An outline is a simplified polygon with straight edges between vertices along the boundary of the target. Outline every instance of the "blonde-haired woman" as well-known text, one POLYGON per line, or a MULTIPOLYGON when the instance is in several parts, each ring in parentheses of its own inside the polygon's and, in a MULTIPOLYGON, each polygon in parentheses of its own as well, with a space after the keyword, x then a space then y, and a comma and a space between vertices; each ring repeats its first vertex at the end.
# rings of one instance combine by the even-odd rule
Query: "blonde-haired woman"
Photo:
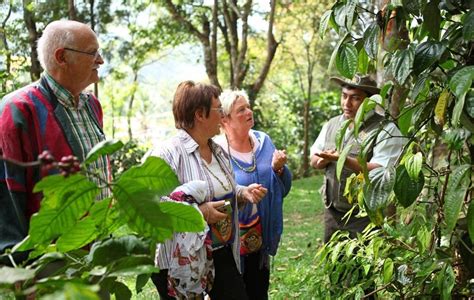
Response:
POLYGON ((269 256, 276 254, 283 227, 282 207, 283 199, 291 189, 291 173, 286 165, 287 157, 284 150, 277 150, 269 136, 261 131, 251 130, 254 125, 253 113, 250 106, 247 94, 243 91, 237 91, 225 90, 219 97, 223 108, 224 116, 221 121, 225 134, 215 139, 229 155, 230 161, 235 174, 237 183, 243 185, 251 183, 259 183, 269 191, 259 203, 246 203, 239 213, 241 248, 241 267, 246 288, 249 299, 267 299, 269 283, 269 256))

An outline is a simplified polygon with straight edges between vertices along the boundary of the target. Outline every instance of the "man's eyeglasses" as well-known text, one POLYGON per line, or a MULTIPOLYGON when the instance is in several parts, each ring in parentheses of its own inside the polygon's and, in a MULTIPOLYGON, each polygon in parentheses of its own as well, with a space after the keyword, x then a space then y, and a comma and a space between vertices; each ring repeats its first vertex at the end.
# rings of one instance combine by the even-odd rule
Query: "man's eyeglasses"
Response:
POLYGON ((101 55, 99 51, 99 50, 94 51, 92 52, 88 52, 74 49, 65 47, 64 50, 72 51, 73 52, 80 53, 92 56, 96 59, 101 55))
POLYGON ((222 116, 226 115, 224 113, 224 111, 222 107, 212 108, 214 107, 212 107, 209 109, 214 110, 220 113, 221 115, 222 116))

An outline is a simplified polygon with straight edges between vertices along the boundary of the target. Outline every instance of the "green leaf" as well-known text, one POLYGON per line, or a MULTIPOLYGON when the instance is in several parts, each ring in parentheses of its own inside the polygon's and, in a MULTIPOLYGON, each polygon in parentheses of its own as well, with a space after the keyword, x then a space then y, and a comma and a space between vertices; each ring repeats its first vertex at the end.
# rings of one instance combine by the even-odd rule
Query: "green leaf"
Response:
POLYGON ((150 274, 141 274, 136 277, 136 279, 135 290, 137 294, 141 293, 143 289, 146 285, 148 282, 150 278, 150 274))
POLYGON ((88 256, 88 261, 90 261, 95 265, 102 266, 106 266, 124 257, 135 255, 149 255, 150 251, 149 244, 142 240, 142 239, 132 235, 128 235, 117 238, 113 238, 105 240, 95 243, 92 247, 90 252, 88 256))
POLYGON ((409 132, 409 130, 412 124, 411 122, 414 110, 413 107, 409 107, 407 106, 400 112, 398 120, 398 126, 402 135, 407 136, 409 132))
POLYGON ((380 29, 380 28, 376 22, 374 22, 368 26, 364 33, 363 40, 364 38, 364 47, 365 51, 370 58, 375 60, 377 58, 379 41, 380 29))
POLYGON ((429 68, 436 62, 440 59, 446 49, 446 46, 439 42, 426 41, 422 43, 416 48, 414 61, 413 64, 413 72, 417 75, 421 73, 429 68))
POLYGON ((416 199, 420 193, 423 188, 424 184, 424 176, 420 171, 419 175, 418 180, 412 180, 407 171, 404 165, 399 165, 396 170, 396 177, 395 184, 393 189, 395 194, 398 201, 402 206, 406 208, 410 206, 416 199))
POLYGON ((4 267, 0 267, 0 286, 4 284, 13 284, 17 282, 24 281, 31 279, 33 279, 35 275, 35 269, 14 268, 3 266, 4 267))
MULTIPOLYGON (((465 107, 467 114, 470 118, 474 119, 474 90, 471 90, 467 93, 466 98, 465 107)), ((469 130, 472 132, 474 132, 474 130, 469 130)))
POLYGON ((388 95, 388 93, 393 86, 394 85, 392 81, 386 81, 381 89, 380 95, 384 100, 388 95))
POLYGON ((124 269, 111 273, 110 276, 136 276, 140 274, 145 274, 158 273, 160 269, 159 268, 154 266, 155 265, 141 265, 137 266, 133 266, 127 269, 124 269))
POLYGON ((427 3, 423 11, 423 20, 422 29, 428 32, 430 37, 435 40, 439 40, 441 23, 442 17, 441 19, 440 11, 438 5, 440 0, 432 0, 427 3))
POLYGON ((86 165, 91 163, 101 156, 105 155, 109 155, 112 154, 121 149, 124 145, 121 141, 115 140, 108 140, 97 143, 91 150, 90 150, 86 157, 84 162, 86 165))
POLYGON ((376 106, 376 102, 369 98, 366 98, 363 102, 358 109, 358 110, 354 119, 354 135, 357 136, 359 135, 359 130, 363 123, 365 119, 366 113, 373 110, 376 106))
POLYGON ((450 88, 454 95, 459 98, 466 94, 472 85, 472 82, 474 78, 474 66, 466 66, 456 72, 451 79, 449 83, 450 88))
POLYGON ((329 10, 325 12, 321 18, 319 29, 319 34, 321 39, 323 39, 326 33, 328 24, 330 19, 333 12, 332 10, 329 10))
POLYGON ((336 67, 341 75, 347 78, 353 78, 357 69, 358 65, 358 52, 355 46, 351 44, 343 44, 338 50, 336 57, 336 67))
POLYGON ((447 89, 445 89, 440 95, 438 99, 437 103, 435 107, 435 121, 441 126, 445 125, 445 120, 446 110, 451 99, 451 95, 447 89))
POLYGON ((146 160, 142 165, 133 167, 123 173, 122 174, 117 182, 118 185, 126 189, 123 191, 127 192, 127 185, 133 180, 133 184, 140 184, 149 188, 149 189, 154 190, 161 196, 168 195, 179 183, 176 175, 168 164, 162 158, 150 156, 146 160), (128 184, 123 184, 126 180, 128 184))
POLYGON ((354 22, 354 18, 356 15, 356 2, 353 0, 348 0, 345 6, 345 26, 348 31, 350 31, 354 22))
POLYGON ((474 201, 471 199, 467 214, 467 222, 468 232, 472 243, 474 243, 474 201))
POLYGON ((441 276, 440 283, 441 299, 451 299, 452 294, 451 293, 455 283, 455 275, 452 266, 447 263, 446 263, 444 268, 443 269, 439 274, 441 276))
POLYGON ((375 212, 376 210, 381 209, 385 207, 389 200, 389 196, 392 190, 395 183, 396 173, 395 169, 392 167, 384 168, 386 167, 379 167, 374 169, 369 172, 369 178, 370 182, 366 185, 366 189, 364 195, 365 202, 367 210, 371 213, 375 212))
POLYGON ((399 51, 397 51, 391 61, 391 68, 393 75, 395 79, 399 85, 403 85, 409 76, 411 72, 413 65, 415 54, 413 47, 407 47, 409 48, 399 51))
POLYGON ((334 19, 337 26, 340 27, 345 27, 346 13, 345 5, 342 3, 337 3, 332 7, 334 19))
POLYGON ((416 16, 419 16, 421 13, 421 8, 422 6, 420 2, 422 2, 419 0, 402 0, 402 5, 407 12, 416 16))
POLYGON ((68 252, 72 250, 80 248, 86 245, 91 242, 97 237, 99 233, 96 229, 95 222, 91 217, 86 217, 78 222, 78 223, 69 230, 60 236, 57 241, 56 245, 58 250, 62 252, 68 252))
POLYGON ((468 182, 470 178, 470 173, 471 165, 460 165, 454 170, 449 178, 448 186, 447 188, 444 207, 444 214, 446 225, 448 235, 454 228, 457 222, 463 204, 464 196, 467 191, 468 187, 468 182))
POLYGON ((424 100, 425 97, 423 96, 427 93, 429 86, 429 82, 427 75, 421 75, 416 82, 411 92, 411 98, 414 99, 418 100, 418 96, 421 96, 422 99, 420 100, 424 100))
POLYGON ((96 201, 93 205, 90 210, 90 215, 92 219, 93 219, 99 233, 104 234, 112 233, 113 232, 125 223, 124 220, 119 217, 119 213, 116 205, 111 206, 112 198, 108 198, 100 201, 96 201))
MULTIPOLYGON (((336 58, 339 52, 339 50, 341 46, 344 42, 345 40, 349 35, 349 33, 346 33, 339 41, 335 48, 334 49, 331 55, 330 62, 329 60, 328 70, 331 70, 335 64, 336 58)), ((328 73, 330 73, 329 71, 328 73)))
POLYGON ((173 223, 173 227, 174 231, 179 232, 199 232, 205 229, 206 223, 201 215, 195 207, 183 203, 171 202, 161 202, 159 205, 161 211, 171 218, 171 220, 173 223))
POLYGON ((351 144, 347 146, 346 146, 342 152, 339 156, 336 167, 336 171, 337 179, 340 180, 342 170, 345 164, 345 162, 349 153, 351 148, 352 148, 352 144, 351 144))
POLYGON ((414 155, 410 156, 408 160, 405 163, 405 167, 411 179, 411 180, 416 181, 419 179, 419 175, 421 171, 423 160, 423 156, 421 152, 419 152, 414 155))
POLYGON ((369 73, 368 72, 369 62, 369 58, 366 53, 364 49, 360 49, 358 57, 358 65, 357 72, 363 74, 369 73))
POLYGON ((115 295, 115 299, 118 300, 129 300, 132 298, 132 294, 128 286, 123 283, 118 281, 114 281, 108 289, 110 293, 115 295))
POLYGON ((416 236, 418 248, 420 252, 420 253, 424 253, 428 247, 431 241, 431 236, 430 232, 426 227, 422 226, 416 233, 416 236))
POLYGON ((391 258, 386 258, 384 262, 383 269, 383 283, 386 284, 390 282, 391 282, 392 278, 393 278, 394 264, 391 258))
POLYGON ((39 243, 56 238, 60 234, 69 230, 89 209, 99 192, 99 190, 95 184, 89 181, 84 176, 76 174, 64 181, 62 185, 55 187, 47 186, 40 186, 45 192, 41 208, 38 213, 34 214, 31 219, 29 232, 32 242, 39 243), (54 203, 53 209, 51 206, 42 206, 46 203, 54 203), (48 190, 56 188, 56 192, 54 193, 48 190), (73 182, 73 186, 68 184, 73 182))
POLYGON ((339 129, 337 130, 336 135, 336 150, 340 152, 343 145, 343 140, 347 130, 352 121, 353 120, 349 119, 344 121, 339 129))
POLYGON ((467 41, 473 41, 474 39, 474 10, 473 11, 471 7, 471 10, 465 15, 463 23, 463 38, 467 41))

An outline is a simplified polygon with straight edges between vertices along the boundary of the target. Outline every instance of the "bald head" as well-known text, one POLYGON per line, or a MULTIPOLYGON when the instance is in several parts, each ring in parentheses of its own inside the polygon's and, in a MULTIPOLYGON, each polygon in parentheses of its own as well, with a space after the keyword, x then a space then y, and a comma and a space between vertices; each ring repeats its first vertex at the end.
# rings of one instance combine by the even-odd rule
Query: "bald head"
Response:
POLYGON ((51 73, 59 67, 54 55, 55 51, 60 48, 70 47, 74 48, 78 39, 82 38, 85 35, 96 35, 88 25, 76 21, 66 20, 60 20, 52 22, 46 26, 42 35, 38 41, 38 56, 41 66, 49 73, 51 73))

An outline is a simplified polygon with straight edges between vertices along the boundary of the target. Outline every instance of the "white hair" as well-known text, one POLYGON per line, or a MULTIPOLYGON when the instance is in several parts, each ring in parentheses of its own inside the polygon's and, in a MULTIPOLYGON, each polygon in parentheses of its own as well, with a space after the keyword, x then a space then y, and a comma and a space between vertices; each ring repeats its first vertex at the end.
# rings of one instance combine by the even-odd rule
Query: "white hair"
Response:
POLYGON ((86 25, 75 21, 65 20, 58 21, 55 21, 47 25, 43 32, 42 36, 38 40, 37 44, 38 58, 42 68, 48 72, 55 70, 58 66, 54 56, 54 53, 57 49, 67 47, 74 47, 75 36, 74 29, 78 28, 78 25, 86 25))
POLYGON ((220 99, 224 114, 228 115, 231 113, 233 106, 235 102, 238 98, 243 98, 249 105, 249 99, 247 93, 243 90, 234 90, 226 89, 220 94, 219 99, 220 99))

